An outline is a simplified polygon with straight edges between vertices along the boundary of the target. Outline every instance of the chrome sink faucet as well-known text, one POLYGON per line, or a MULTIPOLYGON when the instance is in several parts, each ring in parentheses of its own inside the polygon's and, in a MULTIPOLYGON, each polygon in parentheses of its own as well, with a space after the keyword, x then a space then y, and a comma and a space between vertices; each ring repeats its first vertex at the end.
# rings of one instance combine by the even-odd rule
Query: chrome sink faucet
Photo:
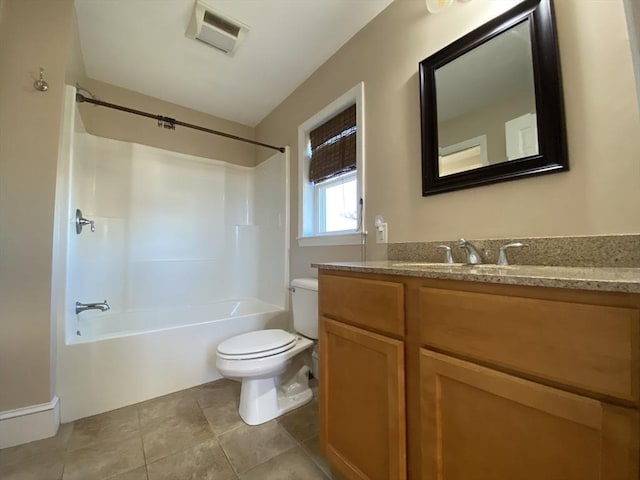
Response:
POLYGON ((503 246, 499 249, 499 256, 497 261, 497 265, 509 265, 508 258, 507 260, 506 250, 510 248, 516 248, 527 247, 528 245, 521 242, 513 242, 515 243, 510 243, 503 246))
POLYGON ((446 245, 440 245, 435 248, 443 249, 445 253, 443 263, 448 264, 453 264, 454 262, 452 256, 451 247, 450 247, 446 245))
POLYGON ((472 243, 468 242, 463 238, 457 239, 457 246, 461 247, 465 251, 466 255, 466 264, 482 264, 483 262, 482 258, 480 254, 476 248, 472 243))
POLYGON ((75 308, 75 313, 78 314, 84 311, 89 310, 99 310, 104 312, 110 309, 110 307, 106 299, 101 303, 83 303, 76 301, 75 308))

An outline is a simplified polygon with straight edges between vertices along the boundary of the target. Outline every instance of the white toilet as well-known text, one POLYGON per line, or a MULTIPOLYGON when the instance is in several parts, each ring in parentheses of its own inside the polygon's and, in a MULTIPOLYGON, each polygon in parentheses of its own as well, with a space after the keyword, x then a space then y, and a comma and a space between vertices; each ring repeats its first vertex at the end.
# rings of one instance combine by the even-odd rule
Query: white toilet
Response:
POLYGON ((312 392, 308 385, 308 376, 309 368, 302 360, 298 354, 312 347, 318 336, 317 298, 318 279, 304 278, 292 280, 293 318, 294 328, 300 335, 277 329, 255 331, 233 337, 222 342, 217 349, 216 366, 222 375, 242 382, 239 412, 242 419, 249 425, 257 425, 268 421, 309 402, 312 398, 312 392))

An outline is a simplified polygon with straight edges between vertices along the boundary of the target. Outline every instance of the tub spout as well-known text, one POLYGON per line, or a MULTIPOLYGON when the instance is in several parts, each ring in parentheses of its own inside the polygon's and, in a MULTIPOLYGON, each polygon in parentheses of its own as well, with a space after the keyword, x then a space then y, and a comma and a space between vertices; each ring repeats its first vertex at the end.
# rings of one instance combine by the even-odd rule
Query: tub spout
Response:
POLYGON ((82 303, 77 301, 75 305, 75 313, 78 314, 84 311, 89 310, 99 310, 103 312, 110 309, 109 303, 108 305, 106 298, 103 303, 82 303))

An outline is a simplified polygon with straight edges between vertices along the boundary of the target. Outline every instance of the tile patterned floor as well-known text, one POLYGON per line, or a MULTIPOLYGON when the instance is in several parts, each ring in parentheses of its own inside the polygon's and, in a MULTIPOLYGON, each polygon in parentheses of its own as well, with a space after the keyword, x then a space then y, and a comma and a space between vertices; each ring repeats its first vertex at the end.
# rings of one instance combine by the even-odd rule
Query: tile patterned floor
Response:
POLYGON ((243 423, 237 412, 240 388, 239 383, 224 379, 63 425, 55 437, 0 450, 0 480, 284 480, 326 480, 332 478, 326 461, 318 450, 317 396, 309 404, 263 425, 250 427, 243 423))

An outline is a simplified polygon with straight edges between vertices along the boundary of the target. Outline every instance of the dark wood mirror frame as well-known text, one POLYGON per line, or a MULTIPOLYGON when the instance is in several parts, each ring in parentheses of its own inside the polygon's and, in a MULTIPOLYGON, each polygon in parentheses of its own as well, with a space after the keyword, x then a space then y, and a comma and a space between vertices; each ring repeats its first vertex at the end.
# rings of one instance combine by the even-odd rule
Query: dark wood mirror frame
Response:
POLYGON ((554 173, 569 170, 566 142, 562 87, 557 41, 553 17, 552 0, 525 0, 524 2, 437 52, 419 63, 422 146, 422 194, 425 196, 535 175, 554 173), (506 162, 490 165, 467 171, 439 177, 438 130, 435 75, 436 70, 487 41, 526 20, 530 20, 531 39, 539 150, 538 154, 506 162))

